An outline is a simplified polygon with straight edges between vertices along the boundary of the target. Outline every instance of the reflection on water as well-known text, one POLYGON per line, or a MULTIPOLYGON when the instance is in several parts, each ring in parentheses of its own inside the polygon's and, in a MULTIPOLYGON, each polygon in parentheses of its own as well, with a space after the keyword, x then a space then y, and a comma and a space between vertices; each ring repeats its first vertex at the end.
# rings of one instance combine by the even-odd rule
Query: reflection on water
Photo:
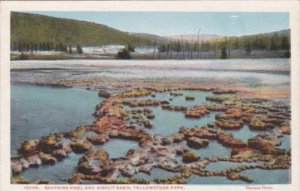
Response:
POLYGON ((28 85, 11 85, 11 136, 11 149, 16 150, 23 141, 30 139, 37 139, 48 134, 63 131, 69 131, 82 124, 91 124, 94 120, 92 114, 96 105, 104 99, 98 97, 96 92, 79 89, 69 88, 56 88, 28 85))

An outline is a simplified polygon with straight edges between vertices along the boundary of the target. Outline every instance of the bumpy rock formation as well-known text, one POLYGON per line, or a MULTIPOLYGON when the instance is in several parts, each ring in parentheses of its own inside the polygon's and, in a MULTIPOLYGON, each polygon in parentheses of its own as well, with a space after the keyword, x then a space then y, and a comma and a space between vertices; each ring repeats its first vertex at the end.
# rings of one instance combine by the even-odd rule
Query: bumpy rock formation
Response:
POLYGON ((182 159, 184 163, 189 163, 194 162, 199 160, 200 158, 197 153, 190 151, 186 151, 188 152, 184 152, 182 155, 182 159))
POLYGON ((190 109, 188 109, 185 113, 185 117, 190 118, 200 118, 210 113, 209 110, 207 110, 206 106, 198 106, 194 107, 190 109))
POLYGON ((217 88, 213 90, 213 93, 216 94, 234 94, 238 92, 236 90, 226 89, 217 89, 217 88))
POLYGON ((255 117, 251 117, 253 118, 250 118, 249 124, 249 128, 253 130, 265 130, 269 128, 269 126, 267 126, 267 124, 263 121, 262 120, 262 119, 255 117))
POLYGON ((265 135, 259 135, 253 138, 248 140, 248 143, 249 147, 254 148, 260 151, 264 154, 275 154, 277 155, 284 154, 284 150, 277 148, 276 147, 276 143, 274 139, 267 139, 263 137, 265 135))
POLYGON ((241 109, 235 108, 231 108, 227 109, 225 113, 220 114, 216 115, 216 117, 215 118, 219 120, 237 119, 241 119, 243 116, 243 111, 241 109))
POLYGON ((87 140, 93 144, 96 145, 100 145, 106 143, 108 140, 109 142, 109 136, 106 134, 98 134, 100 135, 91 136, 87 137, 87 140))
POLYGON ((31 182, 23 177, 14 177, 12 178, 11 179, 11 184, 28 184, 31 182))
POLYGON ((227 101, 233 99, 233 96, 207 96, 206 99, 207 101, 211 101, 219 103, 221 103, 225 101, 227 101))
POLYGON ((247 147, 247 144, 238 139, 234 138, 232 135, 224 133, 219 133, 217 137, 217 141, 223 145, 223 146, 233 148, 237 147, 240 148, 247 147))
POLYGON ((108 159, 108 154, 105 150, 101 149, 96 149, 98 150, 91 150, 86 153, 85 154, 79 161, 78 164, 78 169, 77 167, 78 172, 88 175, 95 175, 100 174, 103 170, 103 165, 108 159))
POLYGON ((245 182, 249 183, 253 182, 253 179, 249 178, 250 177, 243 176, 235 172, 231 172, 227 174, 227 178, 231 180, 241 180, 245 182))
POLYGON ((98 95, 99 97, 108 98, 112 95, 107 91, 105 90, 99 90, 98 95))
POLYGON ((72 148, 73 152, 78 153, 83 153, 89 150, 90 148, 91 150, 92 144, 90 142, 79 139, 75 140, 70 143, 70 147, 72 148))
POLYGON ((87 131, 87 127, 85 126, 80 126, 78 127, 73 130, 69 132, 65 132, 64 135, 66 138, 81 138, 87 131))
POLYGON ((19 150, 18 151, 20 154, 25 155, 29 155, 33 154, 36 150, 38 145, 38 141, 36 140, 27 140, 23 142, 19 150))
POLYGON ((62 149, 58 149, 52 152, 52 154, 56 159, 60 161, 67 157, 68 153, 72 152, 71 151, 71 148, 68 146, 63 146, 63 147, 62 149))
POLYGON ((202 139, 195 137, 191 137, 187 139, 187 145, 194 148, 200 148, 208 146, 209 144, 208 140, 202 139))
POLYGON ((215 121, 215 124, 222 129, 227 130, 236 130, 242 128, 243 124, 243 122, 241 121, 227 121, 223 120, 221 121, 215 121))
POLYGON ((52 153, 53 150, 57 149, 62 148, 62 145, 58 143, 57 137, 52 135, 48 136, 46 136, 41 138, 38 144, 38 146, 39 150, 40 150, 45 153, 52 153))
POLYGON ((142 97, 151 95, 151 92, 146 90, 133 90, 131 91, 125 92, 118 95, 118 97, 123 98, 127 98, 138 97, 142 97))
POLYGON ((17 175, 21 173, 23 169, 23 165, 24 165, 20 160, 16 159, 12 159, 11 162, 11 167, 12 173, 13 175, 17 175))
POLYGON ((122 103, 131 107, 148 107, 157 106, 161 105, 161 101, 152 100, 150 99, 148 99, 146 100, 137 101, 139 100, 122 101, 124 102, 122 103))
POLYGON ((159 184, 183 184, 187 182, 187 180, 191 175, 190 171, 189 170, 185 168, 186 169, 183 169, 179 175, 176 175, 172 177, 168 178, 155 178, 154 181, 155 182, 159 184))
POLYGON ((196 100, 195 99, 195 97, 191 96, 187 96, 186 95, 185 100, 190 101, 196 100))
POLYGON ((173 111, 184 112, 187 110, 187 107, 181 106, 176 106, 167 104, 163 104, 162 106, 161 104, 161 108, 165 110, 173 111))
POLYGON ((57 161, 58 160, 54 157, 48 154, 46 154, 42 152, 39 153, 40 158, 42 161, 42 163, 48 165, 48 164, 50 165, 54 165, 57 161))

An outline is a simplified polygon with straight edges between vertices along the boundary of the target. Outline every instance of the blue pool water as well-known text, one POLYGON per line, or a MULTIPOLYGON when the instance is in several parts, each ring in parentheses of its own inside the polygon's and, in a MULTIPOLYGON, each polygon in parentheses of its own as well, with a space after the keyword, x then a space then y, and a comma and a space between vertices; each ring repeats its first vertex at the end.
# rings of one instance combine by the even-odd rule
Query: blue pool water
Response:
POLYGON ((97 97, 97 92, 80 89, 70 88, 55 88, 31 85, 21 85, 13 84, 11 88, 11 150, 16 150, 22 142, 28 139, 37 139, 45 135, 52 133, 64 131, 69 131, 82 124, 91 124, 95 119, 92 114, 94 111, 96 105, 104 99, 97 97))

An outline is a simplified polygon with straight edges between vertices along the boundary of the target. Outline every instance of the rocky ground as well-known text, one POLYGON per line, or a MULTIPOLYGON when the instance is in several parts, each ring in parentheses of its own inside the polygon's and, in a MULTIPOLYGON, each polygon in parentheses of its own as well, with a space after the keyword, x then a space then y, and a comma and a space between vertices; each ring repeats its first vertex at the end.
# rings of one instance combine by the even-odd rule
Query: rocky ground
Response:
MULTIPOLYGON (((42 137, 37 140, 27 140, 20 147, 17 155, 11 157, 12 183, 20 184, 31 183, 45 184, 56 183, 51 180, 28 180, 22 177, 22 172, 26 169, 43 165, 54 165, 65 159, 71 152, 83 154, 82 158, 78 161, 77 170, 68 180, 69 184, 85 183, 148 184, 152 183, 163 184, 185 184, 192 174, 202 177, 213 176, 223 176, 230 180, 238 180, 251 183, 255 177, 247 177, 240 174, 244 171, 251 169, 262 169, 266 170, 281 169, 289 169, 291 165, 291 150, 279 149, 281 142, 280 137, 291 133, 289 98, 290 92, 289 85, 254 85, 236 80, 224 80, 216 78, 188 77, 178 77, 168 78, 164 77, 150 78, 144 78, 112 77, 93 72, 93 66, 71 69, 58 67, 30 68, 22 67, 14 67, 11 72, 11 82, 16 83, 29 83, 41 85, 60 87, 79 87, 98 91, 100 96, 106 99, 97 105, 94 114, 97 119, 90 125, 78 127, 69 132, 58 132, 42 137), (150 121, 156 117, 151 110, 152 107, 160 107, 164 110, 171 112, 182 112, 186 118, 200 119, 208 115, 212 112, 219 112, 214 122, 203 126, 193 127, 183 127, 177 132, 168 136, 154 135, 145 130, 153 128, 150 121), (214 96, 209 96, 205 99, 215 104, 200 104, 194 107, 189 107, 173 105, 166 100, 155 99, 155 94, 168 93, 172 96, 183 96, 178 90, 208 91, 213 92, 214 96), (96 145, 102 145, 114 139, 125 139, 138 142, 139 149, 128 151, 125 157, 114 159, 109 157, 108 151, 94 147, 96 145), (231 150, 231 156, 209 158, 200 156, 191 150, 207 147, 212 140, 231 150), (255 130, 261 133, 245 142, 231 134, 227 130, 240 129, 247 124, 251 130, 255 130), (133 177, 140 172, 150 174, 153 168, 160 168, 174 173, 173 177, 148 179, 133 177), (242 164, 234 168, 227 168, 217 171, 209 171, 204 168, 211 163, 216 163, 222 161, 227 161, 242 164), (151 99, 136 99, 147 97, 151 96, 151 99), (125 106, 132 109, 126 111, 125 106), (180 144, 185 141, 187 145, 180 144), (277 100, 281 99, 284 103, 277 100)), ((187 96, 186 100, 193 101, 195 97, 187 96)))
POLYGON ((115 93, 104 90, 99 90, 99 96, 106 98, 104 102, 97 104, 94 115, 98 118, 95 122, 87 126, 80 126, 69 132, 59 132, 42 137, 38 140, 27 140, 19 147, 18 155, 11 157, 12 183, 55 183, 51 180, 39 180, 32 182, 18 175, 28 168, 44 165, 54 165, 68 156, 72 152, 85 154, 78 162, 77 171, 67 180, 71 184, 85 183, 146 184, 154 183, 161 184, 184 184, 192 174, 200 176, 223 176, 231 180, 240 180, 251 184, 254 177, 247 177, 239 174, 243 171, 257 168, 266 170, 281 169, 289 169, 291 164, 291 150, 285 150, 278 147, 281 143, 279 138, 286 134, 290 134, 290 107, 282 103, 258 98, 247 98, 240 96, 238 91, 234 89, 228 89, 200 87, 156 87, 151 86, 135 87, 130 86, 130 90, 125 90, 115 93), (144 128, 153 128, 148 121, 156 117, 151 111, 151 107, 160 107, 171 112, 183 112, 187 118, 195 118, 199 119, 215 111, 222 112, 215 117, 215 122, 207 125, 196 127, 183 127, 177 132, 168 136, 153 135, 147 132, 144 128), (204 104, 190 108, 171 105, 168 101, 151 99, 141 100, 133 99, 152 95, 156 93, 167 92, 175 96, 181 96, 175 93, 179 90, 208 91, 214 92, 215 96, 205 97, 216 104, 210 105, 204 104), (108 152, 103 149, 97 149, 92 145, 102 145, 113 139, 125 139, 137 141, 141 148, 135 150, 130 149, 124 157, 115 159, 110 158, 108 152), (213 139, 223 146, 231 149, 231 157, 223 157, 203 158, 191 150, 191 148, 197 149, 207 147, 213 139), (225 130, 231 129, 240 129, 246 123, 250 128, 262 132, 245 143, 225 130), (148 179, 142 178, 134 178, 134 175, 140 172, 149 174, 153 168, 159 168, 176 173, 173 177, 148 179), (236 168, 225 168, 219 171, 208 171, 204 168, 211 163, 226 161, 242 164, 236 168), (183 140, 187 142, 187 147, 180 144, 183 140), (125 110, 124 105, 129 106, 133 110, 125 110), (96 134, 90 136, 90 131, 96 134))

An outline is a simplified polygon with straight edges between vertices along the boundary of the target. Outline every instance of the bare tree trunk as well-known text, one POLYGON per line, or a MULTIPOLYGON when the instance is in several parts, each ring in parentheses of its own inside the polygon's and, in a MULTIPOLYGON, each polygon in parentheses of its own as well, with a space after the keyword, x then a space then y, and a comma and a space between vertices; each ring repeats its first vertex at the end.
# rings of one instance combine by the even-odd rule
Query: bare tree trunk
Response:
POLYGON ((203 57, 203 43, 202 34, 201 37, 201 60, 203 57))
POLYGON ((194 58, 193 57, 193 47, 191 43, 190 48, 190 59, 194 58))
POLYGON ((217 43, 215 46, 215 50, 214 59, 218 58, 217 57, 217 43))
POLYGON ((182 51, 182 59, 184 59, 185 55, 184 44, 183 43, 183 39, 181 35, 181 39, 182 51))
POLYGON ((156 39, 154 45, 154 50, 153 55, 154 61, 156 58, 156 39))
POLYGON ((197 35, 198 39, 197 38, 198 42, 198 47, 197 45, 198 51, 198 60, 200 57, 200 49, 199 45, 200 47, 199 37, 201 29, 200 27, 198 31, 198 37, 197 35))
POLYGON ((229 49, 228 58, 231 58, 231 41, 229 37, 229 49))

